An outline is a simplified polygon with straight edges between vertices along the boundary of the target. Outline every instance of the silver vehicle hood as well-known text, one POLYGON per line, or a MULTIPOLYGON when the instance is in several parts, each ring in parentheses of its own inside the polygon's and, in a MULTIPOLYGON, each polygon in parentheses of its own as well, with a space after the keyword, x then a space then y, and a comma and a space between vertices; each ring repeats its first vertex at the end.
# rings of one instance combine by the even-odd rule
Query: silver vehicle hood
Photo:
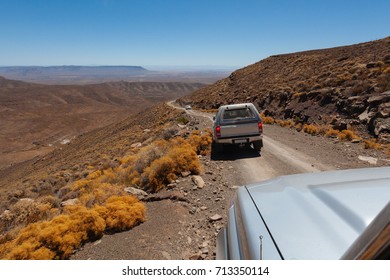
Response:
MULTIPOLYGON (((326 172, 284 176, 257 184, 253 184, 246 187, 278 249, 284 259, 340 259, 346 251, 390 200, 390 167, 376 168, 326 172)), ((258 232, 258 236, 265 233, 258 232)))

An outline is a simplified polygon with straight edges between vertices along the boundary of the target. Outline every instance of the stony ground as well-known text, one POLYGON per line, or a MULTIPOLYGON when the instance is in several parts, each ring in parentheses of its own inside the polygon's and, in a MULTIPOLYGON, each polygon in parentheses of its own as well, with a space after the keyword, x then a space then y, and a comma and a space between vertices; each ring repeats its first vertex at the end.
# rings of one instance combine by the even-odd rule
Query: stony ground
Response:
MULTIPOLYGON (((242 148, 230 149, 223 155, 199 156, 205 171, 201 175, 201 183, 197 182, 197 177, 186 173, 167 189, 155 195, 148 195, 144 200, 147 207, 147 221, 129 231, 106 236, 94 243, 87 244, 80 250, 73 255, 72 259, 215 259, 216 235, 226 223, 226 211, 238 185, 249 183, 251 177, 247 175, 243 161, 250 159, 272 165, 276 175, 281 175, 301 172, 294 162, 284 162, 281 157, 277 163, 278 155, 274 155, 268 151, 266 144, 260 155, 242 148)), ((381 152, 373 150, 364 150, 362 143, 341 142, 335 139, 311 136, 297 131, 276 126, 265 126, 265 135, 274 142, 279 143, 281 147, 287 146, 298 154, 302 154, 315 170, 352 168, 390 165, 390 157, 381 152)), ((187 129, 199 129, 210 128, 211 124, 210 119, 191 111, 191 125, 187 129)), ((251 170, 253 174, 262 170, 251 170)))

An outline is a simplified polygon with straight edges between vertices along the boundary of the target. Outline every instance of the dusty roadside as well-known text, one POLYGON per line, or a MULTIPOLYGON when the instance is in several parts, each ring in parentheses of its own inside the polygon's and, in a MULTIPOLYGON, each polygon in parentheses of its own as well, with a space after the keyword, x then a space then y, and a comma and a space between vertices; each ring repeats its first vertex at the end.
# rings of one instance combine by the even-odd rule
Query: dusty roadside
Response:
MULTIPOLYGON (((324 170, 379 166, 390 165, 390 158, 382 153, 374 150, 365 150, 360 143, 341 142, 335 139, 311 136, 297 131, 276 126, 265 126, 264 147, 260 155, 250 150, 239 148, 228 149, 223 155, 217 155, 199 156, 204 169, 201 175, 204 185, 197 184, 194 176, 185 173, 172 187, 147 200, 147 221, 133 229, 129 231, 106 236, 94 243, 87 244, 80 250, 73 255, 72 259, 215 259, 215 237, 219 230, 226 222, 226 210, 237 186, 282 175, 306 172, 316 172, 324 170), (372 158, 376 160, 376 164, 370 163, 367 158, 372 158)), ((191 120, 191 126, 184 128, 189 130, 210 128, 212 124, 210 114, 190 110, 188 115, 191 120)))

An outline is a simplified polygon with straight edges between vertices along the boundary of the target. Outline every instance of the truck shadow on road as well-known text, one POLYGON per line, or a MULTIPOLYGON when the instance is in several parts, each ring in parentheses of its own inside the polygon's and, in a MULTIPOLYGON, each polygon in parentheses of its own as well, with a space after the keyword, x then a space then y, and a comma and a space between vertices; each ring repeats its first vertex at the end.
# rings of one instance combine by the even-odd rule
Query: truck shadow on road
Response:
POLYGON ((260 154, 257 150, 256 152, 252 147, 243 146, 243 147, 239 146, 235 146, 231 145, 232 146, 228 146, 224 147, 222 151, 211 150, 211 160, 216 161, 233 161, 241 159, 250 158, 261 157, 261 152, 260 154))

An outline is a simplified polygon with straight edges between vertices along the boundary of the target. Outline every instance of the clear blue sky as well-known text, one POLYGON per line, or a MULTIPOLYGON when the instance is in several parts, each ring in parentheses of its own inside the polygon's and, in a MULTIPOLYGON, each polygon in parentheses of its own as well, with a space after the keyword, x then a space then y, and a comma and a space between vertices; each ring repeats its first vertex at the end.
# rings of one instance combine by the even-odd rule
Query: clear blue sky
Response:
POLYGON ((390 36, 390 0, 333 0, 313 1, 245 0, 74 0, 0 0, 0 66, 29 65, 138 65, 142 66, 155 65, 182 66, 229 66, 242 67, 256 62, 270 55, 359 43, 390 36))

